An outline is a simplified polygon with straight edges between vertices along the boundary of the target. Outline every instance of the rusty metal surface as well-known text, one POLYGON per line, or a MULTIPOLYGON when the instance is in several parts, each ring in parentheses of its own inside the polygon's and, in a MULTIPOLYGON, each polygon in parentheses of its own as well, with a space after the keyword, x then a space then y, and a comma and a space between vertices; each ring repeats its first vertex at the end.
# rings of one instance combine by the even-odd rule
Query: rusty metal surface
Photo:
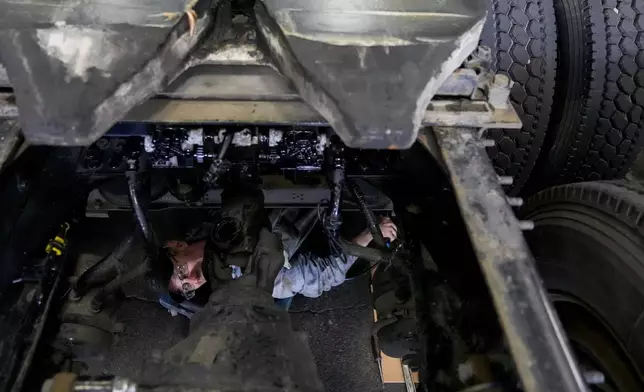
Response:
MULTIPOLYGON (((91 25, 73 19, 54 24, 46 19, 56 14, 63 5, 48 7, 40 4, 9 1, 15 14, 26 20, 24 29, 3 25, 0 31, 0 43, 3 47, 3 63, 11 80, 20 110, 20 119, 25 139, 31 144, 70 146, 83 146, 95 141, 137 104, 153 96, 175 77, 190 52, 210 31, 212 16, 203 14, 194 25, 194 34, 187 33, 187 26, 182 23, 168 26, 128 25, 128 20, 123 19, 122 24, 112 25, 107 19, 91 25), (60 51, 56 45, 65 41, 66 50, 60 51), (36 7, 38 12, 19 13, 36 7)), ((92 5, 84 4, 75 14, 86 16, 80 9, 89 9, 92 5)), ((107 9, 115 7, 104 2, 107 9)), ((7 16, 0 13, 0 19, 7 16)))
POLYGON ((527 392, 575 392, 587 390, 571 353, 570 347, 534 267, 534 260, 523 237, 519 223, 507 202, 496 175, 475 130, 440 128, 433 129, 449 172, 459 206, 491 295, 524 388, 527 392))
MULTIPOLYGON (((324 118, 307 104, 301 101, 274 101, 196 100, 153 99, 131 111, 126 117, 125 121, 138 121, 180 123, 229 123, 233 122, 256 123, 326 125, 324 118)), ((521 128, 521 122, 513 108, 495 110, 485 102, 459 101, 433 101, 425 114, 423 121, 423 126, 440 126, 490 128, 521 128)))
POLYGON ((134 109, 125 117, 125 121, 178 123, 245 123, 252 124, 257 123, 325 125, 326 121, 308 105, 301 101, 244 101, 192 100, 152 99, 134 109))
MULTIPOLYGON (((253 101, 270 100, 301 100, 300 96, 287 79, 283 76, 269 63, 261 57, 261 53, 255 45, 250 43, 240 46, 226 46, 218 48, 200 58, 192 60, 186 68, 159 96, 180 99, 219 100, 233 99, 253 101)), ((470 97, 484 77, 472 69, 460 68, 453 72, 438 89, 436 95, 444 97, 470 97)))
MULTIPOLYGON (((273 101, 213 100, 181 100, 165 98, 154 98, 135 108, 126 115, 123 121, 173 123, 227 123, 272 124, 326 125, 324 118, 307 104, 301 101, 273 101)), ((423 126, 438 126, 492 128, 521 128, 521 122, 513 108, 495 110, 484 102, 460 101, 447 100, 432 102, 423 119, 423 126)), ((0 99, 0 119, 5 112, 5 118, 16 118, 18 114, 16 106, 0 99)))
POLYGON ((485 101, 455 100, 438 100, 430 103, 424 118, 423 125, 427 126, 450 127, 496 128, 517 129, 521 128, 522 124, 520 119, 511 105, 502 109, 495 109, 485 101))
MULTIPOLYGON (((288 95, 294 91, 330 124, 348 146, 358 148, 408 148, 414 143, 428 103, 453 72, 458 69, 477 47, 485 19, 484 0, 454 0, 450 1, 400 0, 378 3, 365 0, 326 3, 295 0, 266 0, 245 2, 199 1, 142 0, 134 5, 124 0, 89 0, 80 5, 70 0, 58 0, 53 2, 0 0, 7 10, 0 16, 0 39, 3 49, 2 63, 8 74, 20 107, 21 123, 26 140, 32 144, 80 146, 94 142, 137 105, 163 91, 186 67, 207 62, 242 66, 271 64, 282 76, 268 82, 288 95), (179 20, 162 19, 166 12, 178 11, 179 20), (65 99, 55 99, 64 93, 65 99)), ((238 78, 238 91, 255 90, 260 95, 273 93, 246 77, 238 78)), ((172 95, 204 92, 201 80, 194 80, 185 88, 167 92, 172 95)), ((205 89, 208 96, 217 89, 205 89)))
MULTIPOLYGON (((172 97, 184 99, 225 99, 231 96, 243 96, 247 98, 255 97, 260 100, 264 94, 279 100, 290 99, 299 99, 299 95, 288 81, 272 66, 259 49, 255 41, 244 41, 240 44, 216 46, 206 53, 198 53, 187 63, 183 72, 159 95, 165 97, 172 97)), ((481 77, 472 69, 462 68, 457 70, 448 77, 435 94, 439 96, 453 96, 468 97, 473 93, 481 77)), ((5 68, 0 63, 0 88, 12 88, 5 68)))
POLYGON ((243 63, 243 53, 235 52, 230 48, 231 55, 225 60, 230 63, 215 64, 210 62, 221 52, 213 52, 207 63, 200 63, 187 69, 158 96, 169 98, 182 99, 215 100, 213 99, 230 100, 263 101, 268 100, 285 101, 290 100, 299 101, 300 97, 285 78, 269 65, 254 63, 243 63), (235 61, 240 61, 242 65, 235 61))
MULTIPOLYGON (((330 195, 329 189, 325 187, 314 188, 296 187, 268 188, 263 190, 266 208, 315 208, 323 201, 329 199, 330 195)), ((207 192, 199 203, 189 204, 168 193, 150 203, 149 211, 157 211, 175 209, 193 209, 197 208, 210 209, 221 206, 221 189, 214 189, 207 192)), ((108 218, 110 212, 121 211, 132 211, 129 206, 115 204, 103 196, 99 190, 92 190, 88 196, 86 207, 86 216, 93 217, 108 218)), ((373 203, 369 207, 374 211, 391 211, 391 204, 373 203)), ((342 211, 357 211, 355 204, 345 203, 342 207, 342 211)))
MULTIPOLYGON (((216 39, 207 39, 186 63, 179 74, 162 93, 132 109, 125 117, 125 121, 181 123, 224 123, 228 122, 325 125, 329 122, 319 113, 324 113, 324 108, 312 106, 306 103, 290 81, 279 72, 257 45, 256 38, 256 27, 245 18, 235 18, 228 37, 221 42, 216 39)), ((501 109, 495 108, 486 102, 487 73, 479 74, 467 64, 449 75, 436 92, 437 99, 431 102, 421 119, 421 126, 455 126, 489 128, 521 128, 520 122, 511 106, 501 109)), ((0 118, 17 118, 19 114, 12 95, 10 92, 0 94, 0 118)))

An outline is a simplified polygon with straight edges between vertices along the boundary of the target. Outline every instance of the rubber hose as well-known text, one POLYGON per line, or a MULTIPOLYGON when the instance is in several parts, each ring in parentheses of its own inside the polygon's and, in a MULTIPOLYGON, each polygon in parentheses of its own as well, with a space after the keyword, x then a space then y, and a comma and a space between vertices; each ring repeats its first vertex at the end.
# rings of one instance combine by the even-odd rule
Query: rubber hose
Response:
POLYGON ((122 288, 122 286, 140 277, 145 276, 148 270, 149 269, 145 261, 138 266, 113 280, 106 285, 91 301, 91 310, 95 312, 101 312, 106 300, 122 288))
POLYGON ((108 282, 113 279, 124 270, 123 260, 132 247, 136 233, 132 233, 124 238, 109 254, 101 259, 81 274, 75 283, 73 288, 76 295, 82 296, 90 289, 95 286, 108 282))
POLYGON ((342 204, 342 191, 344 187, 345 179, 344 167, 336 167, 331 174, 331 198, 328 209, 327 216, 324 223, 329 234, 332 238, 337 238, 339 234, 339 230, 342 222, 340 213, 342 204))
POLYGON ((152 251, 155 255, 158 249, 158 245, 156 237, 149 222, 147 211, 143 201, 140 196, 141 182, 139 173, 131 171, 125 172, 128 180, 128 192, 130 203, 134 213, 136 221, 145 241, 148 251, 152 251))
POLYGON ((383 236, 376 218, 366 202, 364 194, 357 184, 353 181, 349 180, 347 183, 349 189, 354 196, 357 204, 364 216, 367 223, 367 227, 373 237, 373 240, 380 249, 384 249, 389 246, 383 236))
POLYGON ((365 247, 355 244, 343 239, 339 239, 343 250, 346 254, 360 258, 374 263, 378 263, 388 259, 389 255, 387 252, 372 248, 365 247))
MULTIPOLYGON (((122 208, 130 208, 131 206, 128 193, 127 178, 118 177, 103 181, 98 188, 99 194, 110 203, 122 208)), ((150 201, 154 201, 160 198, 166 194, 168 190, 168 179, 165 174, 154 170, 149 176, 150 186, 150 201)))

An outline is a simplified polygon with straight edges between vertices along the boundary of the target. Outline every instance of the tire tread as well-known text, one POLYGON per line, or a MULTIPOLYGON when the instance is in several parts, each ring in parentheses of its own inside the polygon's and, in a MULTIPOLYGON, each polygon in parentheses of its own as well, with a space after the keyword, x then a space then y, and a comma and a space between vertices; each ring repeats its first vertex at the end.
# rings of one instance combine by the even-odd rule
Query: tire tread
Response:
POLYGON ((642 12, 642 0, 561 0, 556 7, 560 36, 559 42, 561 55, 557 94, 555 98, 555 110, 552 121, 552 132, 545 145, 550 150, 543 162, 545 168, 539 177, 543 182, 559 184, 574 181, 609 180, 624 177, 644 145, 644 139, 641 135, 644 121, 644 16, 642 12))
POLYGON ((557 203, 579 203, 615 217, 621 222, 635 230, 644 238, 644 188, 641 184, 631 181, 619 180, 613 181, 583 182, 552 187, 538 193, 530 198, 520 212, 527 220, 539 208, 557 203))
POLYGON ((525 183, 534 167, 540 152, 549 123, 553 100, 555 84, 557 51, 554 8, 552 0, 488 0, 488 19, 480 42, 492 49, 492 70, 509 76, 515 83, 511 92, 511 100, 525 126, 520 130, 500 129, 488 129, 488 137, 494 139, 496 145, 487 150, 498 174, 512 176, 515 180, 509 192, 515 195, 525 183))

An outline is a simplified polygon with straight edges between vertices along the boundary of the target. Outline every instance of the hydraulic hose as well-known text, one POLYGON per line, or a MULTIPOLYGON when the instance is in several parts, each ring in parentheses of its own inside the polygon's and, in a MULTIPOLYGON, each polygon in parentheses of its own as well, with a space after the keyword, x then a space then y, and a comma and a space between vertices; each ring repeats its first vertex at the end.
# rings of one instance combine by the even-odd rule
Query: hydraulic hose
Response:
POLYGON ((335 168, 332 174, 331 201, 329 206, 328 223, 330 231, 337 236, 337 232, 341 223, 340 213, 342 200, 341 199, 343 186, 345 181, 344 168, 335 168))
MULTIPOLYGON (((160 290, 159 277, 166 273, 164 266, 169 266, 172 264, 163 257, 163 250, 159 245, 158 241, 149 221, 145 195, 142 191, 144 183, 141 173, 134 170, 130 170, 126 172, 126 176, 128 183, 128 194, 137 225, 143 236, 146 246, 147 256, 143 262, 133 269, 120 274, 106 285, 103 288, 93 299, 91 303, 91 310, 94 312, 100 312, 107 299, 119 291, 123 285, 141 276, 145 278, 146 282, 150 288, 156 292, 160 290)), ((125 248, 132 246, 125 240, 122 244, 125 248)))
POLYGON ((101 311, 107 299, 116 293, 121 290, 122 286, 144 275, 148 272, 148 266, 145 261, 136 267, 113 280, 106 285, 92 300, 90 305, 91 311, 97 313, 101 311))
MULTIPOLYGON (((154 292, 164 292, 166 283, 172 272, 171 263, 166 249, 161 247, 149 221, 146 200, 141 197, 141 193, 143 182, 139 173, 133 172, 128 172, 128 190, 132 208, 139 228, 143 236, 145 243, 147 256, 141 266, 135 269, 138 271, 142 270, 145 281, 149 288, 154 292)), ((99 298, 103 300, 124 283, 130 280, 130 277, 137 276, 138 272, 129 272, 122 276, 118 277, 115 282, 111 282, 104 290, 104 295, 99 298)))
POLYGON ((355 244, 343 239, 339 239, 340 243, 344 252, 349 255, 353 256, 375 263, 379 263, 389 259, 391 255, 389 252, 373 248, 365 247, 355 244))
POLYGON ((95 286, 106 283, 115 278, 124 271, 125 267, 123 264, 123 260, 132 247, 135 237, 135 232, 127 236, 107 255, 94 264, 79 276, 73 287, 73 295, 78 297, 82 296, 90 289, 95 286))
POLYGON ((155 235, 149 221, 147 209, 144 201, 141 196, 141 192, 143 187, 143 182, 139 173, 134 171, 127 171, 126 175, 128 182, 128 194, 137 224, 142 234, 148 250, 156 253, 158 249, 158 243, 155 235))
POLYGON ((342 193, 346 179, 345 168, 344 149, 338 144, 332 144, 331 148, 327 149, 327 162, 329 169, 328 177, 331 191, 331 196, 323 224, 333 248, 333 244, 339 236, 339 232, 342 222, 341 214, 342 200, 342 193))

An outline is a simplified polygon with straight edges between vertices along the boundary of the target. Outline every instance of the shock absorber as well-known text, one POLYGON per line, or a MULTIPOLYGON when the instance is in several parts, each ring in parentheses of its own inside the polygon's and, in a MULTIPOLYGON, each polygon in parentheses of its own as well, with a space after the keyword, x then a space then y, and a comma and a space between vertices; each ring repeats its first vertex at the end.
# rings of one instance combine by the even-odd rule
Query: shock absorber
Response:
POLYGON ((389 241, 384 238, 380 229, 378 221, 367 204, 364 194, 358 185, 353 181, 347 181, 348 188, 354 196, 355 200, 367 223, 367 227, 372 234, 374 242, 380 249, 389 248, 390 246, 389 241))
POLYGON ((339 234, 339 229, 342 223, 340 212, 342 200, 342 193, 345 181, 345 171, 344 148, 339 143, 335 143, 326 151, 329 151, 328 159, 329 173, 329 177, 331 192, 331 198, 325 220, 324 224, 327 231, 333 238, 337 238, 339 234))
POLYGON ((217 180, 221 174, 228 170, 229 166, 227 164, 224 160, 226 153, 232 142, 234 134, 230 133, 225 136, 225 137, 222 143, 218 156, 214 159, 210 166, 208 170, 205 174, 203 178, 203 182, 206 188, 205 191, 214 184, 217 180))

